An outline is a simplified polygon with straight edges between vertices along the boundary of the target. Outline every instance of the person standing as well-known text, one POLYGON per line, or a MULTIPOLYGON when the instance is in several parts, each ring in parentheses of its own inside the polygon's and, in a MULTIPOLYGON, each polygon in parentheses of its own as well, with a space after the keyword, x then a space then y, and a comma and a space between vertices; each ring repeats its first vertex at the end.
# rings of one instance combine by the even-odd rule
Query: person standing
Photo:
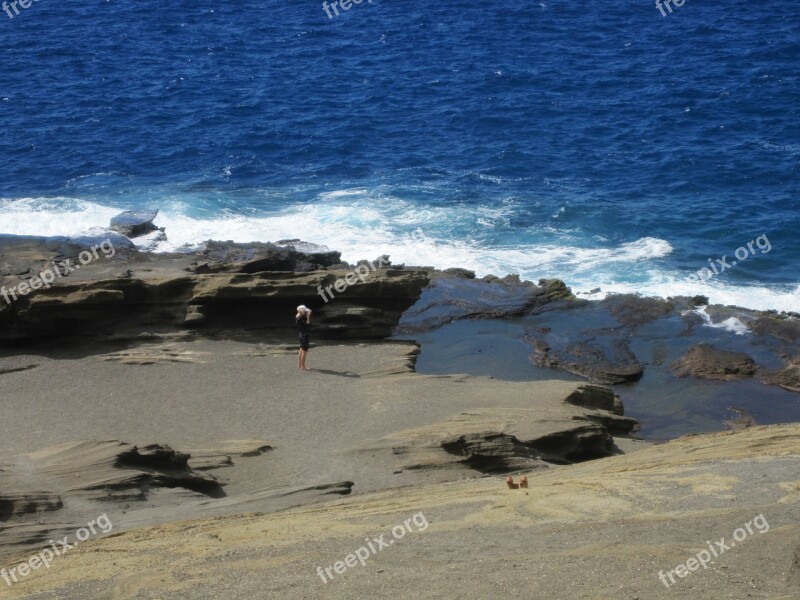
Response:
POLYGON ((296 320, 296 324, 298 332, 298 338, 300 345, 300 349, 298 353, 298 368, 305 370, 310 370, 306 365, 306 356, 309 349, 310 341, 309 341, 311 317, 312 311, 304 305, 297 306, 296 320))

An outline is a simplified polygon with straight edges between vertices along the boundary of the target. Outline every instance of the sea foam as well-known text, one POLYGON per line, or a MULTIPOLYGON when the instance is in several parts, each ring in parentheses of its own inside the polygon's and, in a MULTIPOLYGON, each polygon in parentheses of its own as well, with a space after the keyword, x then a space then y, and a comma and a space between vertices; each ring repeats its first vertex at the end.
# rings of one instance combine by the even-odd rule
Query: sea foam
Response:
MULTIPOLYGON (((313 203, 300 203, 266 212, 247 214, 228 212, 203 218, 187 214, 187 201, 165 200, 155 224, 166 228, 167 240, 154 246, 157 253, 191 249, 210 239, 235 242, 270 241, 298 238, 341 251, 344 261, 353 262, 389 254, 394 264, 467 268, 479 275, 518 273, 523 279, 562 278, 580 298, 601 299, 612 293, 640 293, 648 296, 705 295, 714 303, 764 310, 800 311, 800 284, 782 288, 734 283, 718 278, 699 282, 671 267, 667 259, 676 252, 667 240, 647 236, 621 244, 597 243, 592 247, 582 246, 570 231, 555 236, 551 228, 530 234, 533 239, 540 233, 544 241, 506 242, 497 233, 507 231, 514 206, 473 207, 467 212, 460 207, 421 206, 395 198, 367 196, 368 192, 358 187, 320 194, 313 203)), ((91 227, 105 226, 120 209, 76 198, 45 198, 0 199, 0 232, 30 235, 73 235, 87 232, 91 227)))

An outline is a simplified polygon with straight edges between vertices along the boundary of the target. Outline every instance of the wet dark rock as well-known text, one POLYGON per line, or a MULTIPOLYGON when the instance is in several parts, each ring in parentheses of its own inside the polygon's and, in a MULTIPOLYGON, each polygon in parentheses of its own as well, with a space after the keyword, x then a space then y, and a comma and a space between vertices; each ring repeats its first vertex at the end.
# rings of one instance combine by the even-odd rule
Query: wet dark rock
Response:
POLYGON ((542 280, 536 285, 529 281, 520 281, 518 276, 489 279, 467 279, 437 274, 430 285, 424 290, 418 302, 404 314, 399 326, 399 331, 408 333, 425 331, 459 319, 468 318, 494 318, 534 313, 551 308, 558 303, 575 301, 568 287, 558 279, 542 280))
POLYGON ((778 370, 765 372, 761 374, 761 378, 762 382, 768 385, 778 386, 790 391, 796 392, 800 392, 800 354, 792 359, 788 360, 785 367, 778 370))
POLYGON ((693 328, 701 326, 705 323, 705 319, 699 314, 695 312, 685 312, 681 317, 681 319, 686 326, 686 333, 690 333, 695 329, 693 328))
POLYGON ((712 324, 718 324, 726 321, 732 318, 736 319, 745 324, 749 323, 758 316, 758 312, 752 310, 731 306, 715 305, 705 306, 704 311, 712 324))
POLYGON ((535 367, 558 368, 583 377, 595 383, 610 385, 633 382, 639 380, 643 375, 644 367, 630 350, 627 339, 612 339, 605 343, 590 341, 584 341, 569 345, 562 349, 555 349, 542 339, 528 336, 524 339, 534 347, 530 360, 535 367))
POLYGON ((204 272, 224 272, 253 273, 271 271, 290 271, 305 272, 324 269, 341 262, 341 253, 317 247, 311 252, 301 252, 293 245, 281 245, 257 242, 245 244, 226 242, 207 241, 199 263, 203 265, 204 272))
POLYGON ((679 377, 694 377, 728 381, 752 378, 758 370, 758 366, 752 358, 746 354, 718 349, 708 344, 701 344, 690 347, 686 354, 672 365, 675 375, 679 377))
POLYGON ((796 343, 800 338, 800 320, 794 318, 766 315, 762 315, 750 322, 749 326, 753 333, 759 336, 767 337, 771 337, 784 342, 796 343))
POLYGON ((612 295, 601 302, 612 316, 625 326, 634 327, 648 323, 666 317, 676 309, 676 303, 673 299, 667 300, 660 298, 644 297, 632 294, 625 294, 621 295, 612 295))
POLYGON ((731 406, 727 409, 736 415, 734 418, 724 421, 725 424, 730 430, 737 431, 748 428, 756 424, 754 416, 748 410, 731 406))

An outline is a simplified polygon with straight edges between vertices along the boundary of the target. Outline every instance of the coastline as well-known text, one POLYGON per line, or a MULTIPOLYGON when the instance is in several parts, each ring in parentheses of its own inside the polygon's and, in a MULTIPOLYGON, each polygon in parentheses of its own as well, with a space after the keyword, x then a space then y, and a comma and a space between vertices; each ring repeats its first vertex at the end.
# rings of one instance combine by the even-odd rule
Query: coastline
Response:
POLYGON ((158 211, 143 214, 134 236, 131 229, 75 238, 0 236, 0 285, 4 291, 27 285, 29 294, 13 302, 0 302, 0 343, 9 347, 57 338, 81 341, 141 339, 141 335, 188 335, 237 338, 255 331, 265 339, 294 343, 283 316, 299 304, 309 304, 316 313, 314 336, 320 340, 422 340, 420 365, 423 373, 444 374, 456 372, 532 381, 552 378, 610 385, 642 423, 646 436, 661 441, 687 433, 724 429, 734 413, 748 415, 752 423, 770 424, 800 419, 800 314, 711 305, 704 296, 656 298, 625 294, 590 301, 578 297, 559 279, 523 281, 517 275, 476 277, 470 270, 394 265, 387 255, 353 264, 342 261, 340 252, 297 240, 246 244, 207 241, 200 250, 169 254, 141 251, 133 241, 164 234, 151 223, 158 211), (71 264, 73 269, 42 289, 32 290, 39 274, 71 264), (116 245, 93 260, 87 249, 110 246, 116 245), (703 419, 685 427, 691 414, 703 419), (691 405, 690 398, 700 399, 705 405, 691 405), (664 395, 677 399, 664 403, 664 395))
MULTIPOLYGON (((794 420, 783 399, 797 400, 794 360, 800 329, 796 316, 708 305, 704 298, 655 299, 621 295, 601 301, 579 300, 560 280, 522 281, 515 276, 481 278, 463 269, 397 266, 381 256, 363 282, 353 278, 359 266, 342 262, 338 252, 295 241, 279 244, 208 242, 202 252, 158 256, 118 243, 113 256, 84 263, 82 269, 0 308, 0 381, 7 396, 8 430, 0 448, 5 565, 103 514, 113 521, 118 540, 90 540, 61 562, 78 565, 93 547, 144 542, 148 526, 179 535, 213 517, 232 523, 253 518, 233 515, 260 512, 293 530, 283 515, 325 514, 337 522, 339 511, 388 501, 415 511, 422 495, 448 506, 444 515, 461 515, 477 493, 506 507, 504 475, 529 476, 533 498, 567 473, 589 473, 627 464, 647 472, 637 485, 667 481, 647 470, 655 455, 637 434, 642 425, 635 397, 654 389, 664 413, 676 410, 666 393, 676 384, 695 403, 677 417, 691 423, 704 389, 716 388, 743 412, 731 421, 711 412, 705 422, 740 431, 741 438, 712 433, 670 442, 672 462, 661 467, 692 479, 695 460, 684 453, 697 442, 710 462, 737 459, 729 478, 710 490, 725 497, 731 481, 752 478, 752 460, 779 453, 791 468, 800 453, 797 425, 758 427, 764 415, 731 392, 768 389, 782 406, 778 419, 794 420), (297 370, 290 318, 296 304, 316 304, 309 373, 297 370), (515 381, 469 370, 506 362, 513 341, 517 371, 528 367, 533 377, 515 381), (331 302, 309 301, 316 288, 343 282, 331 302)), ((3 238, 0 257, 24 275, 5 279, 7 286, 99 240, 3 238)), ((515 526, 505 521, 477 533, 462 529, 486 510, 480 501, 463 523, 448 526, 462 541, 479 547, 485 535, 501 548, 515 526)), ((567 494, 574 511, 558 529, 579 527, 560 540, 577 540, 582 514, 599 501, 577 493, 596 479, 580 476, 567 494)), ((774 498, 774 489, 788 489, 787 504, 771 514, 786 519, 797 506, 776 462, 774 477, 749 496, 753 502, 774 498)), ((646 535, 665 533, 652 525, 666 518, 642 498, 636 501, 646 535)), ((110 597, 133 597, 138 585, 114 569, 110 597)), ((79 575, 57 580, 96 591, 108 587, 79 565, 79 575)), ((13 594, 33 594, 40 581, 50 590, 56 581, 30 577, 13 588, 13 594)), ((181 597, 183 585, 168 591, 171 574, 158 584, 165 597, 181 597)), ((600 520, 589 545, 596 545, 613 522, 600 520)), ((298 571, 297 582, 317 576, 298 571)), ((679 554, 665 545, 664 557, 679 554)))

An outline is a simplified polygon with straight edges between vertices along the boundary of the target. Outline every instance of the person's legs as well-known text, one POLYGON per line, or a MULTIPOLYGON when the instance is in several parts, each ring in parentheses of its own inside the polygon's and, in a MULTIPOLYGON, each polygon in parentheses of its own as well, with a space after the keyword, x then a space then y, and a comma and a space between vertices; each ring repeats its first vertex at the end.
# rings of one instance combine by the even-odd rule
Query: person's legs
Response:
POLYGON ((304 358, 304 350, 301 348, 298 352, 298 368, 303 368, 304 358))
POLYGON ((306 365, 305 360, 306 362, 307 350, 305 349, 301 349, 300 354, 300 368, 304 370, 309 370, 306 365))

